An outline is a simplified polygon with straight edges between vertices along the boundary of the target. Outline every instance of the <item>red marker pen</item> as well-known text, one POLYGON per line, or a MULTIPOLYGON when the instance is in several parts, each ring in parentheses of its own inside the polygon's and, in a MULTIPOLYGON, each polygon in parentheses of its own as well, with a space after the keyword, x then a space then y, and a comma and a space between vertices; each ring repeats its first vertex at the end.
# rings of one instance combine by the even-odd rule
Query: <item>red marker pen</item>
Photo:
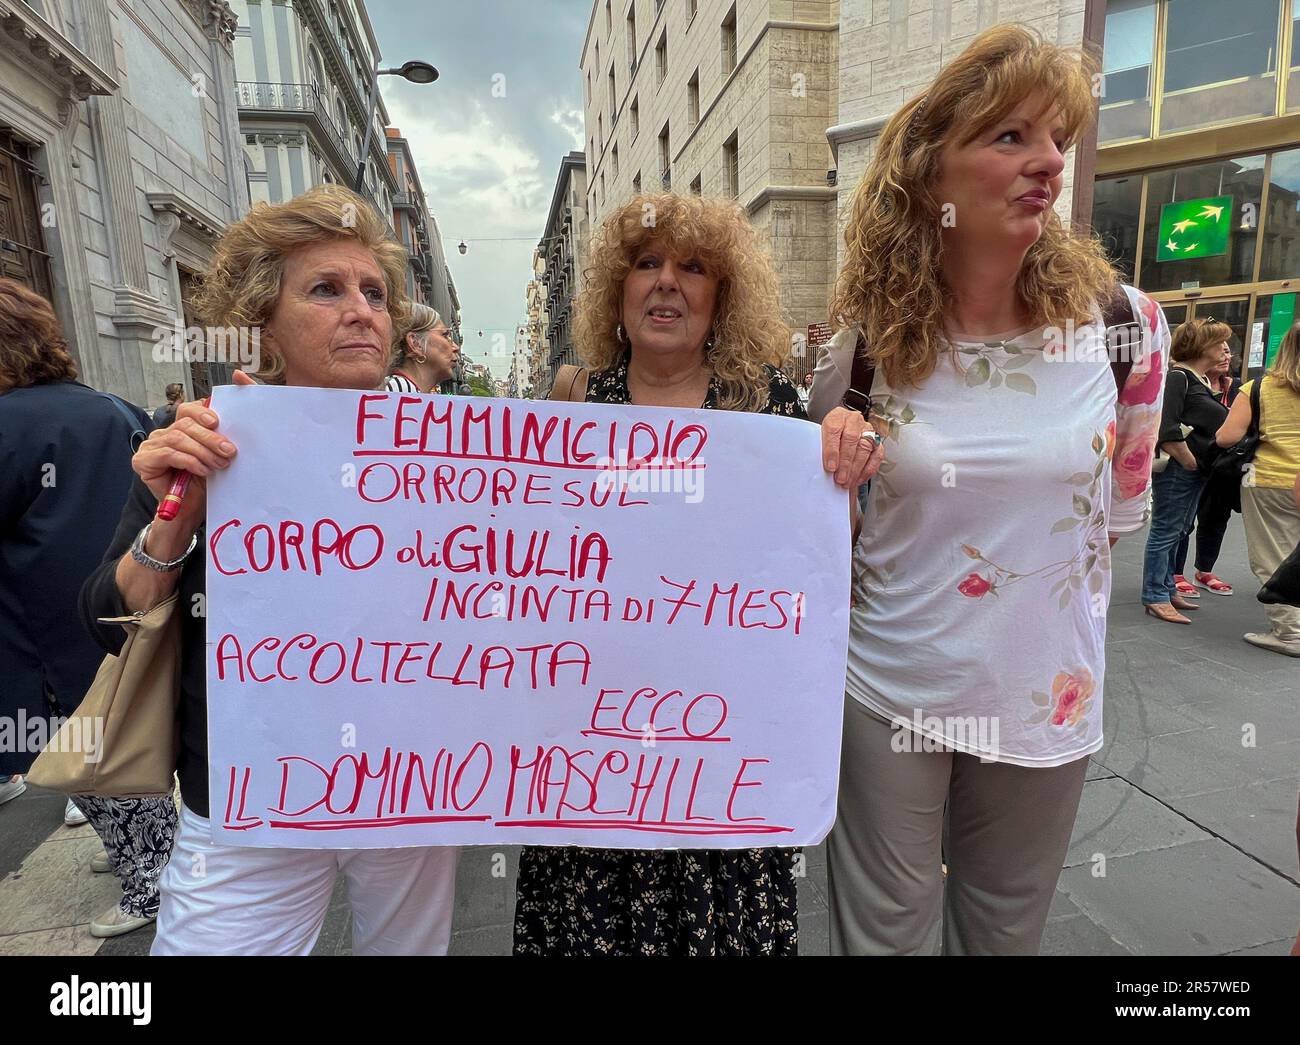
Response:
MULTIPOLYGON (((191 473, 179 469, 174 475, 170 488, 159 504, 156 515, 157 520, 168 521, 174 520, 179 512, 180 506, 191 479, 191 473)), ((205 408, 210 405, 210 397, 206 397, 203 402, 205 408)))

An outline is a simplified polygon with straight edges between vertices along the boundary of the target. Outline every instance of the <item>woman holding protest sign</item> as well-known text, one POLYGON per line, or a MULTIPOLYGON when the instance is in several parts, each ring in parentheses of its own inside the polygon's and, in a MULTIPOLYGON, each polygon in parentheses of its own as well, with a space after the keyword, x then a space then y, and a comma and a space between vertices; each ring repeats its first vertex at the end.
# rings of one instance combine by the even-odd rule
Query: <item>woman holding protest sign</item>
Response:
MULTIPOLYGON (((730 201, 666 194, 635 198, 616 211, 596 234, 577 311, 576 342, 591 371, 557 377, 558 397, 591 403, 739 410, 790 417, 805 416, 794 386, 780 369, 790 350, 789 332, 780 314, 777 281, 772 262, 741 209, 730 201)), ((526 847, 521 857, 515 917, 514 953, 532 955, 779 955, 795 953, 797 943, 795 850, 770 848, 739 850, 624 850, 569 847, 526 847)), ((878 468, 884 451, 860 415, 840 410, 823 428, 824 460, 842 487, 854 489, 878 468)))
MULTIPOLYGON (((339 870, 347 877, 353 917, 354 954, 433 954, 447 951, 458 849, 450 847, 354 850, 235 848, 211 844, 209 827, 204 603, 206 554, 203 532, 206 477, 238 463, 236 447, 221 435, 218 417, 200 402, 182 404, 172 425, 149 436, 131 461, 138 476, 104 562, 87 582, 81 594, 83 622, 105 649, 115 653, 124 641, 121 629, 98 620, 149 610, 178 593, 181 618, 180 781, 182 804, 179 835, 163 880, 154 954, 308 954, 320 931, 339 870), (178 469, 193 476, 174 519, 156 518, 156 512, 178 469)), ((212 324, 260 329, 260 378, 269 384, 366 390, 383 388, 394 342, 410 322, 404 290, 406 256, 369 202, 337 185, 322 185, 282 205, 258 205, 223 233, 195 305, 212 324)), ((236 384, 251 384, 253 379, 237 372, 236 384)))
POLYGON ((855 556, 846 711, 838 815, 828 843, 832 953, 934 953, 941 941, 947 953, 1036 953, 1073 827, 1090 754, 1101 748, 1105 638, 1113 540, 1141 529, 1160 411, 1168 329, 1158 306, 1132 288, 1120 288, 1098 242, 1068 232, 1054 211, 1070 147, 1081 138, 1096 108, 1091 77, 1081 60, 1018 26, 998 26, 981 34, 887 122, 853 203, 832 315, 841 327, 817 368, 810 414, 815 419, 855 389, 887 434, 890 458, 874 484, 855 556), (1143 352, 1108 360, 1106 328, 1141 329, 1143 352))

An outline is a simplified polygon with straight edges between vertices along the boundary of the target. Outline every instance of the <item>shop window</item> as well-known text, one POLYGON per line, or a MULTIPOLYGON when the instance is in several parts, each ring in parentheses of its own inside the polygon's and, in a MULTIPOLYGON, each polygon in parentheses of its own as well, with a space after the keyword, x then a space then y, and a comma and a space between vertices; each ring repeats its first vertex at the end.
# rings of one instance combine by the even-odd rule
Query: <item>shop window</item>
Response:
POLYGON ((1166 134, 1250 117, 1272 115, 1276 108, 1276 75, 1280 4, 1275 0, 1168 0, 1168 7, 1160 133, 1166 134))
POLYGON ((1151 133, 1151 89, 1153 57, 1155 48, 1157 0, 1112 0, 1106 11, 1103 63, 1103 88, 1099 116, 1098 140, 1100 144, 1119 141, 1148 138, 1151 133))
POLYGON ((1218 160, 1199 165, 1149 173, 1147 177, 1147 199, 1139 280, 1142 288, 1150 292, 1251 282, 1253 275, 1265 157, 1261 155, 1218 160))
POLYGON ((1288 111, 1294 111, 1300 108, 1300 39, 1297 35, 1300 30, 1300 0, 1293 0, 1291 5, 1292 33, 1290 67, 1287 91, 1288 111))
POLYGON ((1125 282, 1134 283, 1137 251, 1137 234, 1140 218, 1142 175, 1131 175, 1126 177, 1097 181, 1094 192, 1093 227, 1112 261, 1120 271, 1125 282))
POLYGON ((1260 280, 1294 279, 1300 275, 1300 149, 1273 154, 1266 212, 1262 217, 1263 235, 1260 280))

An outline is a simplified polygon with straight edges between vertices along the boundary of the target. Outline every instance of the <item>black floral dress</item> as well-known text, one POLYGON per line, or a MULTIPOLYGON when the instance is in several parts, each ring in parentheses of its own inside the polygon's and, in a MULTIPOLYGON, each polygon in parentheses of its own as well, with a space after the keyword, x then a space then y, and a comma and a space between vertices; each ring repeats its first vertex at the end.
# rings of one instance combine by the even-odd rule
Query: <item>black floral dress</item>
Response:
MULTIPOLYGON (((521 852, 514 927, 514 953, 524 955, 575 956, 598 955, 793 955, 797 953, 796 849, 770 848, 739 850, 641 850, 529 846, 521 852)), ((617 365, 590 377, 587 402, 629 405, 626 356, 617 365)), ((769 400, 761 413, 807 418, 794 386, 780 370, 770 366, 769 400)), ((721 388, 716 378, 711 383, 703 408, 716 410, 721 388)))

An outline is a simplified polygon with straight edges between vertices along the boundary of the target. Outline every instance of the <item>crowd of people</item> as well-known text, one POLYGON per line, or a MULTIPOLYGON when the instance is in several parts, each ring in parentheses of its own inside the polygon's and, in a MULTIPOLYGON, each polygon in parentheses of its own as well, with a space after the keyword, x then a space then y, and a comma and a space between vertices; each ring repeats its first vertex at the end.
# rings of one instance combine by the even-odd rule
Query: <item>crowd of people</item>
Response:
MULTIPOLYGON (((576 397, 593 404, 734 410, 810 420, 822 426, 822 467, 846 493, 871 483, 856 530, 838 817, 828 843, 833 954, 1036 954, 1093 754, 1102 746, 1106 619, 1114 542, 1142 530, 1153 495, 1142 600, 1159 620, 1187 623, 1182 561, 1194 525, 1200 590, 1231 594, 1213 568, 1238 488, 1253 572, 1263 582, 1300 539, 1300 332, 1290 331, 1268 376, 1238 388, 1224 379, 1226 327, 1196 320, 1171 334, 1158 305, 1119 279, 1096 239, 1069 231, 1054 212, 1069 149, 1085 135, 1096 108, 1087 63, 1015 26, 985 31, 889 120, 854 198, 832 310, 839 328, 801 389, 784 375, 790 348, 772 256, 735 201, 663 194, 630 200, 597 230, 574 330, 587 373, 576 397), (1209 480, 1219 447, 1235 446, 1255 422, 1260 435, 1249 487, 1209 480), (1114 365, 1106 329, 1115 311, 1141 330, 1146 365, 1114 365), (1076 366, 1050 359, 1048 328, 1072 322, 1085 334, 1076 366), (900 752, 894 722, 918 711, 941 728, 900 752), (950 725, 975 718, 1000 724, 992 747, 950 725)), ((0 279, 0 424, 5 506, 0 528, 0 654, 19 667, 0 712, 63 715, 75 708, 102 656, 120 651, 124 633, 108 619, 146 612, 175 594, 188 606, 205 594, 205 480, 240 462, 213 409, 172 389, 156 418, 82 385, 48 302, 0 279), (175 518, 155 518, 177 470, 193 477, 175 518), (46 464, 58 471, 57 486, 41 485, 46 464)), ((454 847, 330 850, 221 847, 210 842, 204 619, 181 616, 179 810, 171 797, 78 799, 124 888, 121 904, 91 924, 96 936, 126 932, 157 919, 153 953, 307 954, 316 943, 338 873, 347 877, 355 954, 444 954, 450 941, 458 850, 454 847)), ((326 184, 281 205, 259 205, 223 232, 194 304, 206 323, 254 322, 261 330, 261 369, 234 382, 428 393, 451 373, 456 350, 438 313, 405 298, 403 253, 379 215, 344 188, 326 184)), ((514 952, 531 955, 793 955, 799 947, 795 865, 791 849, 640 850, 537 846, 522 850, 515 913, 514 952)), ((1255 645, 1293 655, 1300 649, 1300 609, 1277 607, 1255 645)), ((0 755, 0 802, 17 794, 34 752, 0 755)))

